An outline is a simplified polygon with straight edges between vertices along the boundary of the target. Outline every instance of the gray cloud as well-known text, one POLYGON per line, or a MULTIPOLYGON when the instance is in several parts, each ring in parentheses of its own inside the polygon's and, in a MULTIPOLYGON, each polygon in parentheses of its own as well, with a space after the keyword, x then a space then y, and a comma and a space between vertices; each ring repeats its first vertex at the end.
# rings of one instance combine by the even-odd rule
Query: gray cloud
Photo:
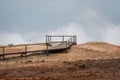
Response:
POLYGON ((0 44, 16 43, 15 44, 23 43, 40 42, 44 42, 45 37, 42 37, 46 34, 68 34, 77 35, 78 37, 78 42, 81 43, 89 41, 104 41, 109 42, 115 44, 120 44, 119 29, 120 31, 120 18, 119 20, 120 14, 119 5, 120 1, 118 0, 113 1, 113 0, 106 1, 104 0, 60 0, 58 1, 52 0, 6 0, 1 0, 0 3, 0 39, 1 37, 0 44))

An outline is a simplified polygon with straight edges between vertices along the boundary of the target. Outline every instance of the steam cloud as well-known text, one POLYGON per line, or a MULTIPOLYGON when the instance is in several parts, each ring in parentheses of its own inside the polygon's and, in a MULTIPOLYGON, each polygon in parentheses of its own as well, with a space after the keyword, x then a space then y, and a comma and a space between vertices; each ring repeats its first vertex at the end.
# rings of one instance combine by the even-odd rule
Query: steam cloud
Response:
POLYGON ((104 16, 106 15, 104 15, 98 11, 92 9, 89 9, 82 11, 82 14, 76 21, 70 22, 62 26, 58 26, 60 27, 54 30, 49 30, 49 32, 47 33, 42 33, 42 34, 40 33, 30 33, 23 35, 19 33, 6 33, 0 32, 0 44, 12 44, 10 43, 16 44, 36 42, 44 42, 45 38, 45 36, 46 34, 65 35, 76 35, 77 37, 78 44, 79 43, 84 43, 90 41, 102 41, 118 45, 120 45, 120 25, 116 25, 110 21, 104 16), (43 34, 44 34, 44 38, 43 35, 43 34))
POLYGON ((82 22, 79 21, 79 20, 75 22, 71 22, 67 25, 65 25, 53 31, 51 31, 51 34, 61 34, 65 35, 63 34, 77 35, 78 41, 78 43, 82 43, 90 41, 98 41, 107 42, 113 44, 120 45, 120 25, 115 25, 106 18, 103 14, 98 11, 96 11, 92 9, 88 9, 84 11, 83 10, 82 16, 80 16, 82 20, 82 22))

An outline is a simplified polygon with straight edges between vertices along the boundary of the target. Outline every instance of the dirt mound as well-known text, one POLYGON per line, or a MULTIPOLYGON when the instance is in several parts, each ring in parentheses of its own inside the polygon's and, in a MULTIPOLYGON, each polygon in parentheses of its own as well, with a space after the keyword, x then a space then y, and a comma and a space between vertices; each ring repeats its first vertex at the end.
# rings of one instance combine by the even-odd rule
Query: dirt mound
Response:
POLYGON ((20 57, 7 59, 4 61, 0 61, 0 80, 119 80, 120 78, 120 47, 118 46, 103 42, 90 42, 86 43, 77 45, 73 45, 68 51, 58 53, 50 54, 41 54, 24 57, 20 57))
POLYGON ((103 42, 88 42, 90 43, 81 44, 72 46, 71 49, 68 50, 68 54, 62 54, 55 57, 62 59, 63 60, 71 61, 82 60, 86 60, 90 59, 91 60, 96 59, 94 60, 101 59, 109 59, 116 58, 120 58, 120 47, 107 43, 103 42))

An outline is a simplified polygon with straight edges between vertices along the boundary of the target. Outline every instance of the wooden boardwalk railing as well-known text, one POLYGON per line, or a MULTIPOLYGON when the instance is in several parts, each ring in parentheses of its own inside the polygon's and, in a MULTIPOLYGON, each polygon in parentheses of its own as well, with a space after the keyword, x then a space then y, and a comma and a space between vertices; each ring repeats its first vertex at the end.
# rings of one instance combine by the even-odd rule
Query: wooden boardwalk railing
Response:
POLYGON ((16 45, 8 46, 4 46, 0 47, 0 58, 6 59, 5 58, 6 55, 11 55, 22 54, 19 56, 26 56, 28 52, 29 53, 33 53, 37 52, 46 53, 55 52, 69 49, 72 45, 76 45, 77 44, 76 41, 76 36, 60 35, 56 36, 58 35, 46 35, 46 43, 42 43, 30 44, 16 45), (52 37, 61 37, 62 39, 62 41, 52 41, 52 37), (68 37, 68 39, 66 40, 63 38, 68 37))

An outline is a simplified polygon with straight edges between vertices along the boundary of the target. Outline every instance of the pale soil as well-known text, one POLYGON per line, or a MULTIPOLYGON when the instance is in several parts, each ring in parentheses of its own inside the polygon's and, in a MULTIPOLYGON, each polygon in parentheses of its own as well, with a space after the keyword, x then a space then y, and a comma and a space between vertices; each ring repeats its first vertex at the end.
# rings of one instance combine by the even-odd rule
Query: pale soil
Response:
POLYGON ((5 61, 0 60, 0 78, 3 79, 7 78, 7 80, 9 80, 11 77, 11 80, 15 79, 20 80, 18 79, 35 80, 119 80, 120 78, 120 47, 106 43, 102 42, 90 42, 88 43, 77 45, 72 46, 68 51, 58 53, 50 54, 44 54, 30 55, 26 57, 7 58, 5 61))

